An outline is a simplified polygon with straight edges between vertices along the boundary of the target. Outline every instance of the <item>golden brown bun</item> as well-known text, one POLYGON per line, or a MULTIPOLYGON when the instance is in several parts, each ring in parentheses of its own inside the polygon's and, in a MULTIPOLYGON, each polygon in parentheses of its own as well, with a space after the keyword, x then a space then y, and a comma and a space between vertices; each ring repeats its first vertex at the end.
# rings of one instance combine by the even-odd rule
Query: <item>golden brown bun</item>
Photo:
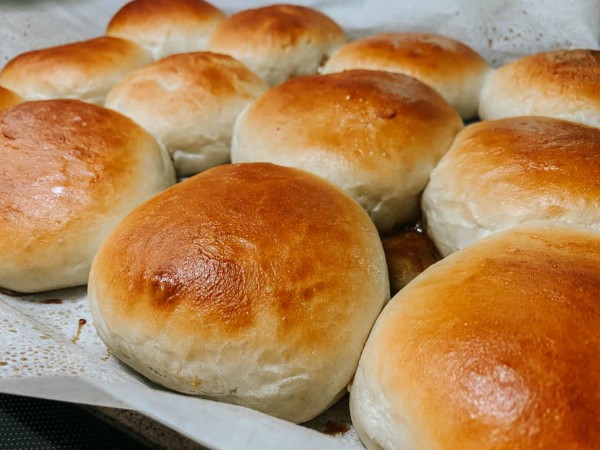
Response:
POLYGON ((221 23, 214 32, 209 43, 209 50, 218 53, 228 54, 241 61, 271 85, 279 84, 294 76, 315 74, 322 63, 340 46, 346 41, 345 33, 338 24, 320 12, 310 8, 294 5, 278 4, 242 11, 233 15, 221 23))
POLYGON ((414 78, 400 74, 362 70, 355 70, 327 75, 297 78, 269 90, 250 105, 237 121, 232 144, 232 162, 265 161, 307 170, 325 178, 342 188, 365 208, 381 231, 389 230, 396 224, 415 220, 419 213, 418 198, 428 179, 430 172, 450 146, 455 136, 462 128, 460 117, 434 90, 414 78))
POLYGON ((402 73, 412 76, 434 88, 457 110, 464 120, 477 116, 479 93, 485 77, 490 69, 484 59, 474 50, 462 43, 444 36, 424 33, 407 33, 381 33, 349 43, 337 50, 324 67, 324 73, 330 73, 353 69, 381 70, 402 73))
POLYGON ((106 30, 107 35, 131 40, 149 51, 155 60, 172 54, 206 50, 208 45, 208 39, 216 27, 225 17, 224 13, 209 3, 201 0, 135 0, 126 4, 113 16, 106 30))
POLYGON ((428 269, 392 299, 378 319, 365 347, 351 391, 350 405, 352 418, 361 438, 370 449, 518 450, 535 449, 600 449, 600 359, 600 236, 565 227, 532 225, 493 236, 451 256, 428 269))
POLYGON ((493 233, 524 223, 541 220, 548 220, 572 224, 600 233, 600 129, 556 119, 540 117, 517 117, 477 123, 468 127, 456 138, 452 147, 432 173, 430 181, 423 195, 422 202, 428 232, 443 255, 447 255, 493 233))
POLYGON ((20 96, 13 92, 0 86, 0 110, 6 109, 15 105, 22 102, 24 100, 20 96))
POLYGON ((72 100, 52 100, 23 103, 0 113, 0 249, 0 287, 21 292, 33 292, 85 284, 95 252, 112 227, 136 205, 174 183, 173 169, 166 154, 143 129, 124 116, 98 106, 72 100))
POLYGON ((537 54, 519 59, 498 69, 489 78, 482 89, 479 114, 482 119, 493 119, 512 116, 535 115, 553 117, 585 124, 592 126, 600 127, 600 50, 562 50, 537 54))
POLYGON ((241 63, 228 56, 201 52, 170 56, 134 72, 113 88, 107 97, 106 106, 130 117, 156 137, 166 148, 172 156, 177 174, 181 176, 194 174, 216 165, 229 162, 232 131, 237 116, 251 101, 267 89, 267 85, 241 63))
POLYGON ((115 356, 152 380, 177 391, 248 406, 295 422, 306 421, 321 412, 339 397, 354 374, 364 342, 389 293, 385 259, 377 231, 359 205, 329 183, 304 171, 267 164, 220 165, 184 181, 141 206, 129 215, 106 240, 94 262, 89 285, 91 308, 98 333, 115 356))
POLYGON ((85 41, 28 52, 20 55, 9 61, 0 74, 0 85, 13 90, 26 100, 41 100, 59 98, 76 99, 101 105, 110 89, 130 72, 150 62, 150 58, 142 48, 127 40, 110 37, 101 37, 85 41))

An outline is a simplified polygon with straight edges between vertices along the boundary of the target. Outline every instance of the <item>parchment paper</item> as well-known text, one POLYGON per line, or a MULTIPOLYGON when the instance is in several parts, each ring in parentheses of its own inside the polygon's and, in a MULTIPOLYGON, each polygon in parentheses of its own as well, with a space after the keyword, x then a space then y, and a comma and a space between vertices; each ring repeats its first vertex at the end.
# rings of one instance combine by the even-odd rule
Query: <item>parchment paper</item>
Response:
MULTIPOLYGON (((243 408, 185 396, 166 391, 139 376, 111 356, 95 333, 87 304, 85 288, 77 288, 12 299, 0 293, 0 392, 111 407, 137 410, 208 447, 261 449, 348 448, 360 444, 352 427, 335 438, 243 408)), ((547 1, 475 0, 441 0, 434 2, 422 0, 391 1, 379 0, 307 0, 299 3, 319 8, 342 24, 352 38, 378 31, 423 31, 440 33, 462 40, 480 52, 492 65, 497 66, 525 54, 559 48, 598 48, 600 44, 600 0, 547 1)), ((109 19, 125 0, 0 1, 0 66, 20 52, 101 35, 109 19)), ((343 401, 307 425, 315 429, 343 428, 349 424, 347 404, 343 401)), ((274 2, 257 0, 246 1, 214 0, 214 4, 229 12, 274 2)))

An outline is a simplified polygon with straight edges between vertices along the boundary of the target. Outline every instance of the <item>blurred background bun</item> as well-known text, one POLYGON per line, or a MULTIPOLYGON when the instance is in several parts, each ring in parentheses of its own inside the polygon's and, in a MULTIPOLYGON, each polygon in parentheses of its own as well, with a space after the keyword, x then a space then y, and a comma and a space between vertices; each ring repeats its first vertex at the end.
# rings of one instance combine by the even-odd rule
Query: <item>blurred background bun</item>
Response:
POLYGON ((600 442, 600 363, 596 357, 600 349, 600 236, 566 227, 548 226, 527 226, 490 237, 453 255, 429 268, 390 301, 378 319, 365 347, 350 395, 352 421, 367 449, 525 449, 542 448, 597 449, 600 442))
POLYGON ((408 228, 393 231, 382 236, 382 243, 386 257, 390 282, 391 295, 394 295, 428 267, 441 259, 441 258, 435 246, 424 230, 419 226, 408 228))
POLYGON ((209 50, 213 52, 227 54, 241 61, 261 77, 270 85, 275 85, 295 76, 315 74, 322 63, 330 56, 332 52, 346 41, 345 33, 339 25, 319 11, 302 6, 282 4, 277 4, 238 12, 221 23, 214 32, 209 43, 209 50))
POLYGON ((482 90, 479 114, 482 119, 494 119, 506 117, 526 115, 538 115, 564 119, 600 128, 600 51, 578 49, 552 51, 524 57, 499 68, 489 78, 482 90))
POLYGON ((240 116, 236 124, 232 145, 232 162, 264 161, 306 170, 325 178, 342 188, 365 208, 380 231, 388 231, 397 224, 417 220, 419 213, 419 197, 428 180, 430 172, 450 146, 455 136, 463 127, 460 117, 434 90, 416 79, 402 74, 363 70, 353 70, 328 75, 296 78, 271 89, 254 101, 240 116))
POLYGON ((208 39, 218 24, 225 18, 225 14, 217 8, 207 2, 200 0, 135 0, 126 4, 113 16, 106 30, 107 35, 131 40, 146 49, 152 56, 156 60, 172 54, 207 50, 208 39))
POLYGON ((478 123, 469 126, 458 135, 452 147, 432 173, 430 181, 423 195, 422 203, 428 231, 443 256, 465 247, 488 235, 527 222, 546 220, 565 223, 600 232, 600 129, 556 119, 540 117, 516 117, 478 123))
POLYGON ((151 61, 150 57, 142 48, 127 40, 110 37, 102 37, 93 39, 24 53, 10 60, 0 73, 0 85, 12 90, 27 100, 40 100, 60 98, 75 99, 102 105, 109 90, 129 73, 151 61))
POLYGON ((128 215, 107 239, 94 262, 89 285, 89 299, 96 329, 112 354, 153 381, 174 390, 251 407, 271 415, 297 422, 309 420, 334 403, 344 392, 355 371, 366 338, 389 293, 387 270, 378 232, 360 206, 327 181, 303 171, 269 164, 243 164, 218 166, 181 183, 155 197, 128 215))
POLYGON ((484 80, 490 69, 484 59, 475 51, 459 41, 443 36, 433 34, 404 32, 406 33, 381 33, 351 42, 338 49, 325 65, 323 73, 330 73, 353 69, 363 69, 389 71, 410 75, 431 86, 457 110, 463 119, 470 119, 477 116, 479 94, 484 80))
POLYGON ((231 138, 235 121, 240 112, 255 98, 267 89, 267 85, 241 63, 228 56, 200 52, 174 55, 136 71, 112 89, 107 98, 106 106, 127 115, 141 125, 166 147, 173 159, 177 174, 181 176, 192 175, 213 166, 229 162, 231 138))
POLYGON ((166 154, 149 134, 126 117, 101 107, 73 100, 52 100, 22 103, 0 113, 0 247, 0 287, 19 292, 34 292, 86 284, 93 257, 101 242, 116 223, 135 206, 174 183, 173 168, 166 154))

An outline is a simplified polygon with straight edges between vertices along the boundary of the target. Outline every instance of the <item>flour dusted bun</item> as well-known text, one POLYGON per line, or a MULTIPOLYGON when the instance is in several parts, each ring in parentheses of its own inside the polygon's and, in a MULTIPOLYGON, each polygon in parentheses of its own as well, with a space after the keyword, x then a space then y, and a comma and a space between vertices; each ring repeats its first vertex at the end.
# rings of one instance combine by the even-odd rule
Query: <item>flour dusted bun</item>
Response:
POLYGON ((240 112, 256 97, 267 89, 267 85, 241 63, 228 56, 199 52, 174 55, 134 72, 114 88, 107 97, 106 106, 130 117, 156 137, 166 148, 172 156, 178 175, 191 175, 216 165, 229 162, 231 139, 234 123, 240 112))
POLYGON ((0 86, 0 110, 6 109, 19 103, 23 101, 23 100, 20 96, 13 92, 0 86))
POLYGON ((12 90, 27 100, 40 100, 60 98, 76 99, 97 104, 103 104, 106 95, 113 86, 132 71, 150 62, 150 58, 142 48, 127 40, 110 37, 101 37, 85 41, 28 52, 20 55, 9 61, 0 74, 0 85, 12 90))
POLYGON ((487 80, 481 93, 479 114, 482 119, 493 119, 513 116, 534 115, 553 117, 585 124, 600 128, 600 51, 578 49, 547 52, 525 57, 501 67, 487 80))
POLYGON ((600 236, 566 227, 532 225, 493 236, 453 255, 429 268, 390 301, 378 319, 364 349, 350 395, 352 421, 367 449, 436 449, 459 450, 469 449, 498 450, 556 448, 589 450, 600 448, 600 360, 596 357, 600 351, 600 236))
POLYGON ((320 65, 330 56, 332 52, 347 40, 341 27, 328 17, 316 10, 296 5, 278 4, 242 11, 233 15, 221 23, 214 32, 209 43, 209 50, 218 53, 228 54, 241 61, 271 85, 279 84, 294 76, 315 74, 320 65))
POLYGON ((135 206, 174 183, 173 169, 166 154, 149 134, 126 117, 101 107, 72 100, 52 100, 22 103, 0 113, 0 237, 0 287, 20 292, 34 292, 85 284, 93 257, 101 242, 116 223, 135 206))
POLYGON ((106 30, 107 35, 130 40, 145 48, 156 60, 172 54, 207 50, 209 37, 216 27, 225 17, 224 13, 209 3, 202 0, 135 0, 126 4, 113 16, 106 30))
POLYGON ((475 51, 461 42, 435 34, 404 32, 406 33, 381 33, 346 44, 334 53, 324 67, 324 73, 330 73, 353 69, 364 69, 390 71, 410 75, 431 86, 447 100, 459 113, 463 119, 470 119, 477 115, 479 95, 484 80, 490 69, 484 59, 475 51))
POLYGON ((354 373, 362 348, 374 321, 389 296, 386 262, 377 231, 360 206, 331 184, 309 173, 270 164, 220 165, 191 178, 148 201, 125 218, 105 242, 94 262, 89 283, 89 296, 94 323, 99 335, 116 357, 155 382, 181 392, 243 405, 299 423, 314 417, 340 397, 354 373))
POLYGON ((428 179, 430 172, 450 146, 454 137, 462 128, 460 117, 434 90, 414 78, 401 74, 362 70, 354 70, 328 75, 296 78, 269 90, 255 101, 238 119, 232 143, 232 162, 265 161, 306 170, 326 178, 343 189, 363 206, 381 231, 389 230, 396 224, 415 220, 419 214, 418 198, 428 179))
POLYGON ((428 232, 443 255, 465 247, 486 236, 522 223, 543 220, 548 220, 572 224, 600 233, 600 129, 556 119, 540 117, 517 117, 476 123, 459 134, 452 147, 432 173, 430 181, 423 195, 422 202, 428 232))

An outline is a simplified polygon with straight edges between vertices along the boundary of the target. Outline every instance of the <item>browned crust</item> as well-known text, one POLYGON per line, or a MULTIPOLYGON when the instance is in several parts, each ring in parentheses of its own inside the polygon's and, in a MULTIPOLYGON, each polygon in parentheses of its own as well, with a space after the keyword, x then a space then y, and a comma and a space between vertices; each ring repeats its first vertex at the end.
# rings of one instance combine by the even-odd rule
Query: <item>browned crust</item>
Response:
POLYGON ((531 208, 533 199, 537 199, 536 207, 552 207, 556 209, 550 215, 563 215, 563 207, 575 207, 583 200, 598 203, 600 199, 600 129, 557 119, 533 116, 509 118, 482 122, 469 126, 460 134, 443 162, 446 176, 452 178, 452 190, 465 199, 472 197, 479 210, 521 206, 531 208))
POLYGON ((561 50, 536 54, 519 59, 498 69, 493 76, 493 80, 507 86, 509 93, 513 91, 527 92, 525 90, 542 93, 544 97, 553 98, 561 98, 564 102, 580 100, 586 100, 600 106, 600 50, 576 49, 574 50, 561 50))
POLYGON ((101 216, 107 213, 124 193, 131 189, 131 179, 139 176, 131 170, 143 151, 156 150, 156 146, 151 137, 129 119, 107 109, 73 100, 53 100, 38 102, 25 102, 0 113, 0 245, 4 249, 21 249, 20 255, 14 254, 16 266, 20 257, 27 258, 27 254, 56 244, 57 240, 64 239, 69 231, 82 226, 90 214, 101 216))
POLYGON ((296 46, 300 40, 308 40, 314 43, 338 41, 345 38, 345 34, 341 27, 331 19, 320 12, 313 9, 297 5, 277 4, 239 12, 229 17, 218 26, 211 38, 209 49, 216 51, 251 49, 258 51, 262 48, 284 48, 296 46))
POLYGON ((287 154, 323 151, 332 154, 337 154, 351 162, 352 170, 362 170, 375 173, 380 169, 387 173, 400 161, 405 165, 409 166, 418 160, 423 152, 440 150, 423 149, 423 143, 435 138, 440 130, 452 129, 456 134, 462 127, 462 123, 456 112, 431 88, 414 78, 401 74, 363 70, 353 70, 326 75, 295 78, 266 92, 251 105, 244 117, 243 127, 245 139, 265 145, 266 149, 280 149, 287 154))
POLYGON ((471 75, 480 73, 488 68, 487 63, 477 52, 459 41, 443 36, 425 33, 381 33, 351 42, 342 47, 333 55, 328 64, 339 70, 339 68, 366 68, 374 70, 384 70, 404 72, 409 71, 419 76, 424 76, 431 80, 442 81, 449 79, 463 79, 471 75))
POLYGON ((452 256, 430 269, 392 300, 376 325, 361 362, 373 377, 370 381, 381 386, 399 424, 406 425, 416 447, 459 449, 472 448, 515 449, 554 448, 590 449, 599 448, 600 438, 600 386, 598 353, 600 349, 600 239, 595 235, 557 228, 544 229, 531 227, 486 240, 452 256))
MULTIPOLYGON (((123 39, 112 37, 100 37, 93 39, 24 53, 10 60, 0 74, 0 83, 18 92, 27 91, 30 95, 36 85, 40 90, 49 91, 48 86, 56 86, 56 95, 66 95, 59 86, 69 86, 76 91, 85 91, 85 86, 92 84, 89 80, 99 80, 103 77, 114 78, 113 73, 126 73, 128 68, 134 69, 148 62, 148 57, 142 49, 132 42, 123 39)), ((107 91, 111 86, 103 86, 95 89, 107 91)))
POLYGON ((113 17, 109 23, 107 29, 107 35, 115 34, 132 33, 152 31, 159 32, 167 28, 196 26, 222 19, 226 14, 211 4, 201 0, 134 0, 122 7, 113 17))
POLYGON ((198 105, 201 100, 204 110, 217 109, 230 97, 251 99, 264 89, 264 82, 244 65, 229 56, 205 52, 194 52, 169 56, 155 63, 138 70, 130 75, 112 90, 107 99, 107 105, 114 99, 124 98, 129 108, 159 108, 163 117, 186 115, 190 111, 195 111, 199 109, 198 105), (176 89, 171 89, 170 84, 176 85, 176 89))
POLYGON ((153 336, 167 329, 171 338, 191 336, 216 343, 223 339, 250 335, 256 344, 265 340, 271 349, 275 339, 285 339, 298 354, 305 355, 317 348, 323 350, 336 346, 348 330, 335 332, 331 321, 344 324, 363 307, 356 294, 366 289, 365 284, 381 278, 383 256, 375 229, 362 209, 337 189, 315 176, 298 170, 267 164, 236 164, 215 167, 179 184, 154 198, 128 216, 107 240, 96 258, 92 272, 98 305, 104 321, 114 330, 144 325, 144 332, 153 336))

